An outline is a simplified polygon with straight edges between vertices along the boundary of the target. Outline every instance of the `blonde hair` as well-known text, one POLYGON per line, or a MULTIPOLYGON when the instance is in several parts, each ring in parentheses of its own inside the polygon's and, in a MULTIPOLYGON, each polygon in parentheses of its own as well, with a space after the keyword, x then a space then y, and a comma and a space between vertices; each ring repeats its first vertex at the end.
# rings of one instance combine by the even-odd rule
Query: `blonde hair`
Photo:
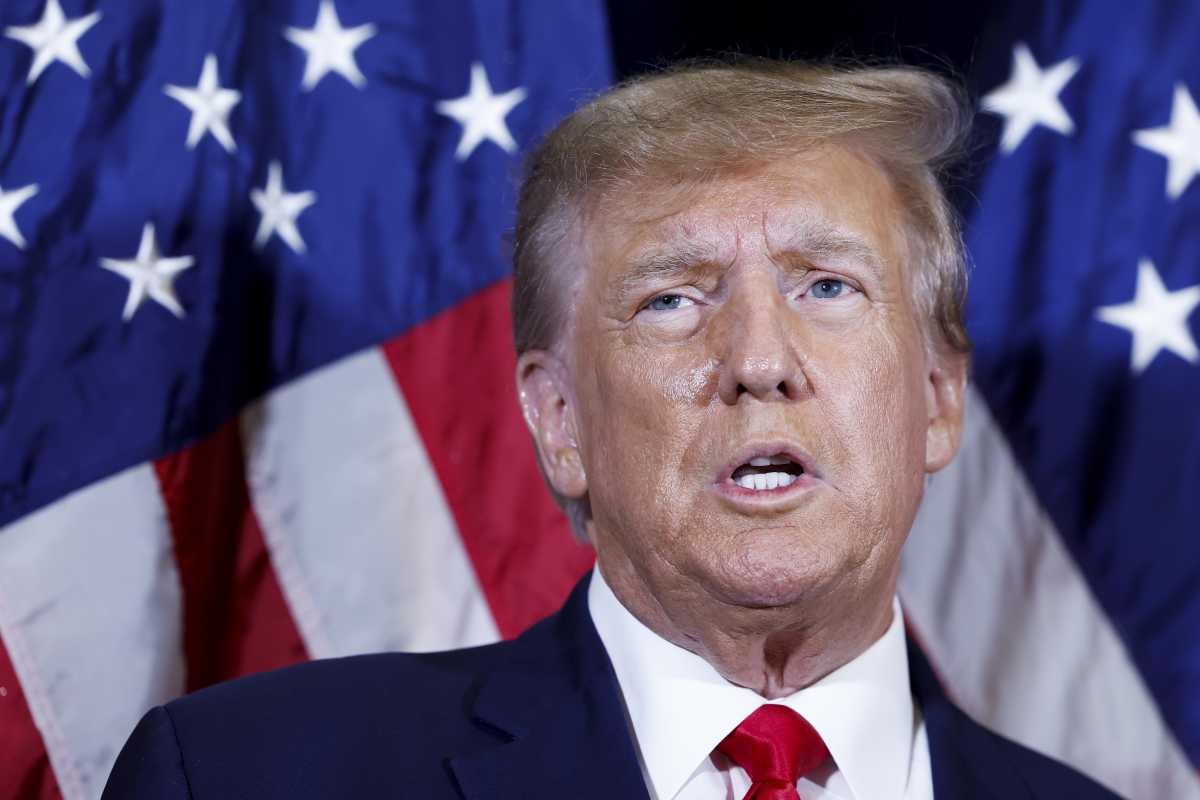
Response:
POLYGON ((566 281, 573 274, 569 239, 578 232, 586 208, 617 191, 632 192, 652 184, 697 185, 737 171, 783 159, 824 143, 847 143, 874 159, 889 176, 910 220, 909 248, 914 260, 914 301, 923 313, 932 342, 953 352, 968 353, 971 347, 962 316, 967 274, 958 218, 942 187, 947 172, 958 160, 971 124, 971 108, 960 86, 927 70, 904 66, 842 66, 791 61, 741 60, 734 62, 689 62, 626 82, 602 94, 561 121, 529 155, 519 196, 514 248, 513 326, 516 351, 551 348, 566 324, 566 281))

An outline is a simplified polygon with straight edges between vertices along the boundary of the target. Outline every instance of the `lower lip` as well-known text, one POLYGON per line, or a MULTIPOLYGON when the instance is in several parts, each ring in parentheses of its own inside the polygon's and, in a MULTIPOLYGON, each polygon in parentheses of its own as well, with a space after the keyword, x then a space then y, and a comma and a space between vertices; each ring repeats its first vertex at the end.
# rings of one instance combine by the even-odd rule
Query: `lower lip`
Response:
POLYGON ((745 488, 734 482, 730 477, 718 483, 717 487, 719 493, 733 500, 740 502, 772 502, 789 499, 802 494, 816 486, 817 481, 811 474, 805 473, 798 476, 791 484, 771 489, 758 490, 745 488))

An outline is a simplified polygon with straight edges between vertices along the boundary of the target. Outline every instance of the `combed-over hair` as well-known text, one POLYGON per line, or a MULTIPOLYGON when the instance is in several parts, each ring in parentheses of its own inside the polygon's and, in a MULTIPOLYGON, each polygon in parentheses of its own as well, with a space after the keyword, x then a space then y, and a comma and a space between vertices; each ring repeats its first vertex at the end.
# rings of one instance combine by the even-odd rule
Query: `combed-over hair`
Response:
MULTIPOLYGON (((575 246, 589 208, 619 193, 633 198, 668 187, 680 191, 793 156, 826 143, 848 145, 874 161, 889 177, 910 222, 908 236, 914 303, 925 319, 926 339, 935 351, 966 354, 971 347, 962 316, 966 285, 965 257, 957 216, 943 189, 944 179, 961 155, 971 122, 971 108, 960 85, 927 70, 906 66, 874 66, 743 59, 732 61, 688 62, 630 80, 596 97, 559 123, 529 155, 519 196, 514 246, 513 324, 516 350, 554 349, 567 324, 569 284, 580 273, 575 246)), ((585 507, 558 499, 581 533, 585 507)))
POLYGON ((947 171, 957 162, 971 124, 971 110, 961 86, 930 71, 908 66, 853 66, 755 59, 730 62, 685 62, 669 69, 632 79, 604 93, 568 116, 529 154, 519 196, 514 253, 513 321, 516 352, 551 348, 563 329, 571 258, 562 250, 587 205, 621 190, 643 190, 655 184, 698 184, 791 156, 824 143, 848 143, 875 160, 889 176, 910 219, 915 298, 936 344, 964 354, 970 349, 962 312, 966 282, 965 259, 957 217, 941 186, 947 171))

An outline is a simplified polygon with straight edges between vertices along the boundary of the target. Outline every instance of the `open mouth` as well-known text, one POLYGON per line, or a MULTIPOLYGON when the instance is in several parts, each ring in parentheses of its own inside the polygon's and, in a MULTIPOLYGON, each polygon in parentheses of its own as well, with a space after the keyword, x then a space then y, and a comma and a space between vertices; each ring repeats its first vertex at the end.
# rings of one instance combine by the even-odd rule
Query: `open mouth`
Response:
POLYGON ((785 454, 775 454, 768 456, 753 457, 734 470, 730 479, 741 488, 753 491, 768 491, 790 486, 806 473, 803 466, 785 454))

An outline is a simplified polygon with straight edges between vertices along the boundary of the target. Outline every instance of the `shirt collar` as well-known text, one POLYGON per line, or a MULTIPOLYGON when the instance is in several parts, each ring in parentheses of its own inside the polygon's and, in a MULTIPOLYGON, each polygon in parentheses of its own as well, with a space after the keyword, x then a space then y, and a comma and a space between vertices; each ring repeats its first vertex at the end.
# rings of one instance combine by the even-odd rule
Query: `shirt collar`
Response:
MULTIPOLYGON (((727 682, 706 660, 665 640, 644 625, 619 602, 596 567, 588 591, 589 611, 614 668, 653 796, 665 800, 674 797, 732 729, 767 700, 751 690, 727 682)), ((821 735, 855 798, 902 798, 908 777, 915 719, 909 681, 902 611, 895 599, 893 621, 883 636, 860 655, 812 685, 785 698, 769 701, 787 705, 805 717, 821 735)))

